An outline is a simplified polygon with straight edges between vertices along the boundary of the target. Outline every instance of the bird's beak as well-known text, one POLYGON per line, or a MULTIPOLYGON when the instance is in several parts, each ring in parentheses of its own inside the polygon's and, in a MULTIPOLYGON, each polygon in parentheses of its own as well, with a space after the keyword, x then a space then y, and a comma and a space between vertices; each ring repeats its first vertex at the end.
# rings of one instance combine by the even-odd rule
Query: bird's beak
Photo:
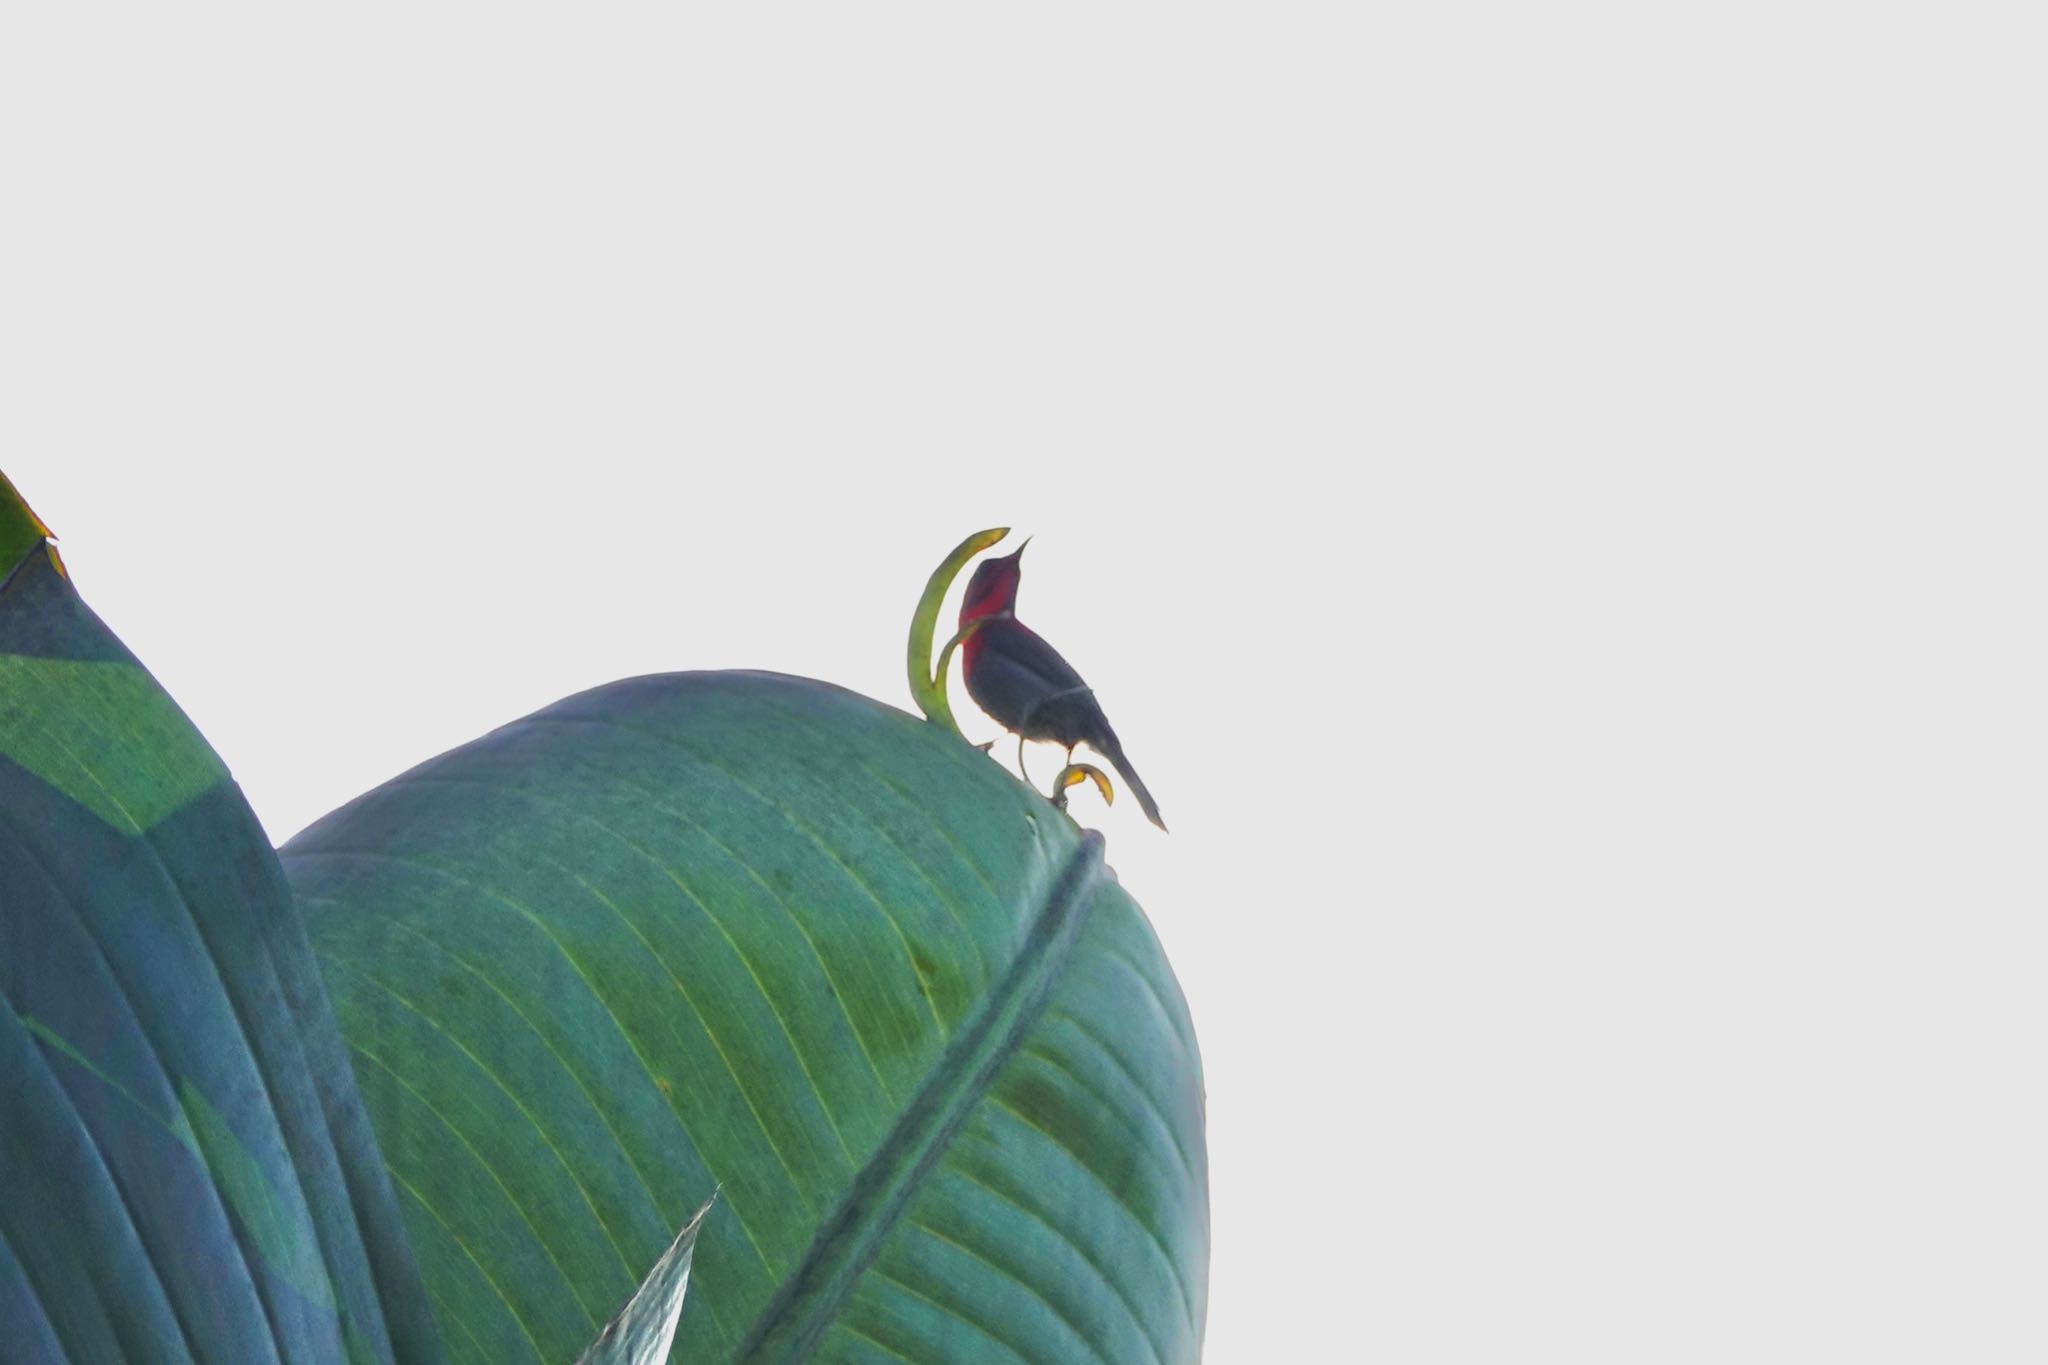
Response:
POLYGON ((1021 557, 1033 537, 1028 537, 1009 558, 1015 561, 1021 561, 1021 557))

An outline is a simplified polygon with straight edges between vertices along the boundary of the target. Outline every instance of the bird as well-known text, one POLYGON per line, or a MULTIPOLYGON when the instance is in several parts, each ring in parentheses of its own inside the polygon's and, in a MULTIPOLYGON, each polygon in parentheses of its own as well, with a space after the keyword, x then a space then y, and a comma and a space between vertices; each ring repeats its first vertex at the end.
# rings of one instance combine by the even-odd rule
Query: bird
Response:
POLYGON ((1153 797, 1132 767, 1119 740, 1089 686, 1053 646, 1015 616, 1015 607, 1026 541, 1014 554, 982 561, 969 581, 959 614, 962 671, 969 696, 994 720, 1019 736, 1019 765, 1022 769, 1024 740, 1049 740, 1065 746, 1070 766, 1076 745, 1086 744, 1109 761, 1133 792, 1148 819, 1163 831, 1166 827, 1153 797))

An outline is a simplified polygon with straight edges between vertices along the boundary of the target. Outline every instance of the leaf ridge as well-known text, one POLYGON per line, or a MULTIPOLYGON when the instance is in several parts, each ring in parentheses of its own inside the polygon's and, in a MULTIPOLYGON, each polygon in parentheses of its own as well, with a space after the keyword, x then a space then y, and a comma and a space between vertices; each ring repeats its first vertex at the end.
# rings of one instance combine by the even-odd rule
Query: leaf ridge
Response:
MULTIPOLYGON (((371 973, 360 965, 339 957, 329 958, 345 970, 390 995, 449 1042, 517 1108, 537 1137, 567 1176, 590 1212, 594 1224, 602 1232, 627 1275, 630 1282, 634 1272, 624 1250, 610 1226, 599 1211, 592 1193, 577 1174, 575 1166, 562 1152, 534 1112, 522 1101, 504 1079, 457 1037, 453 1031, 441 1020, 430 1014, 417 1003, 371 973)), ((497 1173, 465 1137, 459 1133, 450 1119, 422 1093, 402 1077, 389 1062, 371 1053, 366 1049, 357 1048, 412 1093, 446 1126, 459 1137, 480 1163, 496 1177, 497 1173)), ((540 1241, 539 1231, 521 1209, 522 1218, 540 1241)), ((496 985, 481 973, 469 968, 496 991, 496 985)), ((511 1190, 502 1179, 498 1179, 499 1186, 510 1196, 511 1190)), ((653 1194, 641 1176, 642 1187, 652 1200, 653 1194)), ((570 1286, 572 1296, 582 1301, 572 1282, 570 1286)), ((606 1129, 617 1143, 617 1134, 606 1124, 606 1129)), ((588 1100, 588 1093, 572 1074, 571 1079, 576 1081, 588 1100)), ((658 1202, 651 1205, 658 1216, 661 1212, 658 1202)), ((715 1320, 717 1315, 708 1302, 706 1306, 715 1320)), ((550 1251, 550 1259, 560 1270, 560 1265, 550 1251)), ((639 1172, 635 1166, 635 1175, 639 1178, 639 1172)), ((460 958, 450 953, 459 963, 460 958)), ((603 1122, 601 1111, 597 1116, 603 1122)), ((467 962, 461 962, 463 966, 468 967, 467 962)), ((626 1154, 630 1166, 630 1155, 626 1154)))
MULTIPOLYGON (((1095 1103, 1097 1107, 1119 1118, 1126 1116, 1116 1099, 1105 1094, 1043 1043, 1022 1048, 1020 1055, 1040 1064, 1058 1075, 1095 1103)), ((1182 1173, 1192 1184, 1196 1177, 1191 1161, 1173 1138, 1173 1128, 1165 1119, 1154 1100, 1137 1085, 1127 1066, 1117 1063, 1119 1070, 1134 1082, 1132 1088, 1139 1096, 1147 1113, 1168 1135, 1167 1149, 1176 1157, 1182 1173)))
MULTIPOLYGON (((736 959, 747 971, 750 981, 768 1009, 818 1100, 819 1108, 851 1168, 856 1163, 839 1124, 817 1086, 804 1055, 782 1011, 760 977, 759 972, 726 925, 711 910, 707 902, 672 868, 635 840, 603 820, 564 801, 552 799, 530 789, 502 782, 434 775, 407 774, 389 784, 394 787, 424 784, 467 786, 486 791, 522 797, 560 810, 600 831, 641 858, 671 882, 718 932, 736 959)), ((671 966, 624 911, 580 875, 555 859, 548 862, 602 899, 647 947, 650 955, 676 983, 723 1061, 725 1051, 714 1035, 707 1015, 700 1009, 671 966)), ((567 764, 620 784, 645 797, 644 790, 613 775, 578 764, 567 764)), ((698 827, 707 839, 743 868, 745 862, 698 827)), ((670 815, 676 813, 650 800, 650 804, 670 815)), ((736 1087, 740 1084, 736 1072, 733 1077, 736 1087)))
MULTIPOLYGON (((156 1262, 160 1249, 144 1231, 141 1220, 137 1218, 130 1192, 103 1152, 93 1131, 78 1108, 77 1100, 64 1085, 38 1044, 26 1049, 57 1096, 61 1097, 71 1125, 80 1133, 82 1151, 88 1154, 116 1196, 135 1244, 149 1268, 167 1316, 176 1324, 187 1360, 196 1359, 191 1332, 175 1296, 164 1283, 156 1262)), ((117 1316, 108 1311, 105 1315, 111 1334, 118 1339, 127 1337, 117 1316)), ((0 1001, 19 1026, 24 1018, 5 995, 0 993, 0 1001)), ((95 1281, 93 1288, 96 1297, 104 1300, 95 1281)), ((271 1355, 276 1356, 274 1336, 271 1355)))
POLYGON ((61 1355, 68 1360, 76 1354, 64 1340, 49 1312, 40 1289, 26 1262, 14 1248, 12 1241, 8 1238, 4 1224, 0 1224, 0 1251, 5 1253, 6 1263, 11 1263, 19 1274, 20 1282, 27 1290, 30 1304, 37 1314, 37 1319, 44 1327, 46 1340, 54 1344, 61 1355))
MULTIPOLYGON (((49 869, 34 842, 23 836, 13 819, 0 820, 14 836, 16 845, 42 878, 52 896, 68 910, 84 941, 90 945, 134 1028, 164 1090, 174 1100, 176 1089, 172 1081, 172 1071, 127 985, 88 916, 49 869)), ((169 1313, 178 1326, 189 1356, 197 1359, 188 1325, 157 1263, 156 1254, 136 1217, 127 1191, 100 1150, 98 1139, 77 1112, 75 1100, 48 1062, 38 1054, 51 1081, 76 1115, 85 1146, 91 1150, 119 1196, 134 1234, 169 1313)), ((277 1356, 278 1331, 241 1236, 236 1233, 222 1193, 204 1157, 194 1149, 193 1155, 206 1174, 214 1205, 235 1246, 249 1291, 263 1309, 273 1355, 277 1356)), ((120 1087, 115 1088, 156 1122, 170 1127, 169 1121, 120 1087)), ((1 992, 0 1001, 26 1028, 27 1020, 1 992)), ((259 1071, 251 1054, 251 1069, 259 1071)), ((207 945, 203 935, 198 936, 202 945, 207 945)), ((212 960, 209 945, 205 955, 212 960)))
POLYGON ((918 987, 941 1040, 949 1037, 951 1032, 940 1013, 927 983, 916 968, 914 953, 900 923, 870 885, 830 845, 807 820, 784 803, 760 791, 730 769, 674 736, 611 720, 577 716, 544 714, 531 718, 536 723, 596 725, 643 737, 685 754, 700 767, 722 774, 731 784, 777 814, 808 841, 864 894, 886 922, 902 950, 904 963, 918 987))
MULTIPOLYGON (((959 852, 964 863, 972 869, 989 892, 992 905, 999 907, 1006 901, 989 872, 970 844, 962 843, 949 821, 933 821, 933 827, 939 830, 959 852)), ((802 724, 810 733, 829 743, 836 732, 824 719, 808 710, 771 698, 763 701, 763 708, 802 724)), ((913 809, 927 810, 931 803, 859 752, 849 755, 851 761, 892 789, 913 809)), ((894 716, 908 722, 913 731, 920 727, 914 718, 894 716)))
MULTIPOLYGON (((897 1098, 884 1077, 858 1025, 844 1009, 844 991, 832 971, 829 961, 786 897, 772 886, 762 875, 761 870, 694 817, 662 801, 659 794, 621 775, 588 765, 557 759, 569 765, 598 774, 640 795, 655 809, 686 824, 739 868, 781 909, 785 918, 805 942, 826 981, 833 988, 835 999, 841 1001, 840 1012, 857 1047, 866 1061, 880 1093, 893 1105, 897 1098)), ((822 1090, 817 1084, 809 1064, 784 1020, 784 1029, 808 1082, 831 1118, 822 1090)), ((746 958, 723 925, 713 917, 746 966, 779 1019, 783 1016, 750 960, 746 958)), ((647 855, 701 906, 706 904, 671 868, 647 855)), ((646 733, 621 726, 609 726, 635 735, 646 733)), ((832 1126, 839 1128, 835 1118, 832 1126)))
POLYGON ((982 1264, 1016 1284, 1058 1318, 1095 1359, 1109 1365, 1108 1357, 1099 1344, 1092 1340, 1067 1313, 1049 1299, 1017 1269, 1003 1264, 958 1240, 930 1224, 914 1218, 906 1218, 906 1224, 982 1264))
MULTIPOLYGON (((504 1178, 452 1118, 416 1087, 386 1058, 357 1043, 349 1043, 351 1051, 373 1063, 416 1099, 490 1176, 534 1238, 565 1285, 571 1298, 597 1318, 584 1301, 575 1281, 565 1269, 547 1237, 535 1223, 532 1214, 514 1194, 504 1178)), ((386 983, 353 966, 336 961, 338 965, 396 999, 454 1046, 518 1109, 589 1208, 594 1223, 630 1276, 630 1263, 599 1213, 588 1191, 528 1111, 501 1079, 438 1023, 386 983)))
MULTIPOLYGON (((476 892, 488 900, 499 902, 533 925, 543 935, 577 975, 633 1053, 651 1085, 660 1088, 653 1069, 641 1047, 621 1023, 621 1018, 593 977, 591 971, 549 926, 543 916, 516 898, 430 861, 372 850, 329 847, 299 851, 292 856, 300 858, 349 858, 389 862, 422 873, 438 876, 476 892)), ((795 1194, 808 1205, 808 1198, 779 1145, 764 1124, 763 1131, 795 1194)))
MULTIPOLYGON (((1132 1091, 1138 1095, 1153 1118, 1166 1133, 1179 1158, 1183 1173, 1192 1181, 1199 1183, 1201 1178, 1178 1126, 1169 1120, 1159 1101, 1128 1060, 1081 1016, 1065 1010, 1054 1010, 1047 1015, 1050 1021, 1071 1026, 1113 1065, 1130 1082, 1132 1091)), ((1084 1084, 1084 1088, 1102 1098, 1093 1088, 1084 1084)), ((1062 1064, 1061 1069, 1071 1071, 1062 1064)))
MULTIPOLYGON (((273 1190, 302 1221, 319 1253, 319 1269, 333 1292, 332 1269, 349 1263, 329 1244, 330 1227, 313 1212, 311 1194, 305 1183, 305 1163, 291 1141, 292 1133, 248 1019, 244 1015, 244 1002, 230 986, 231 977, 240 980, 245 989, 273 991, 283 997, 285 990, 267 938, 259 940, 253 959, 269 970, 266 980, 251 981, 246 972, 231 972, 226 966, 194 903, 150 830, 144 830, 139 837, 185 912, 218 983, 221 997, 234 1021, 280 1149, 285 1153, 293 1178, 286 1187, 273 1190)), ((342 1165, 322 1104, 318 1124, 308 1124, 307 1139, 322 1145, 313 1155, 324 1155, 339 1176, 342 1165)), ((255 1286, 277 1348, 289 1341, 279 1323, 268 1276, 256 1276, 255 1286)), ((349 1230, 366 1269, 370 1261, 360 1226, 352 1217, 349 1230)), ((235 1239, 246 1262, 252 1250, 244 1244, 252 1231, 245 1225, 235 1232, 235 1239)), ((298 1070, 310 1080, 313 1070, 301 1051, 298 1070)), ((388 1343, 390 1330, 380 1311, 377 1327, 388 1343)), ((280 1046, 298 1045, 296 1033, 280 1038, 280 1046)), ((337 1342, 342 1330, 341 1313, 337 1310, 335 1328, 337 1342)), ((351 1196, 350 1213, 357 1211, 351 1196)), ((209 1174, 219 1179, 208 1162, 209 1174)))
POLYGON ((404 1191, 439 1225, 443 1232, 473 1265, 482 1280, 504 1304, 508 1313, 533 1352, 535 1361, 544 1364, 548 1360, 516 1306, 444 1215, 394 1168, 387 1163, 387 1168, 396 1187, 404 1191))
MULTIPOLYGON (((948 822, 934 819, 931 824, 955 849, 962 863, 969 868, 988 891, 992 907, 1000 909, 1005 902, 988 872, 972 853, 970 845, 964 844, 948 822)), ((890 789, 912 809, 925 809, 925 804, 919 801, 914 791, 857 753, 850 760, 890 789)), ((813 734, 828 738, 833 733, 803 711, 770 702, 766 708, 801 723, 813 734)), ((860 810, 851 800, 844 802, 851 809, 860 810)))
POLYGON ((1133 1208, 1122 1192, 1058 1136, 998 1096, 989 1096, 991 1104, 1009 1115, 1017 1122, 1035 1131, 1077 1169, 1084 1172, 1112 1198, 1117 1207, 1123 1210, 1134 1225, 1144 1232, 1171 1274, 1191 1323, 1197 1321, 1192 1297, 1179 1264, 1156 1229, 1133 1208))
POLYGON ((436 1322, 453 1322, 461 1331, 463 1336, 469 1344, 475 1358, 488 1364, 490 1356, 476 1336, 465 1317, 453 1313, 441 1297, 429 1290, 428 1297, 433 1308, 436 1322))
POLYGON ((1194 1040, 1185 1030, 1178 1015, 1169 1008, 1157 984, 1134 960, 1114 946, 1106 946, 1101 950, 1103 955, 1118 963, 1140 982, 1172 1034, 1190 1059, 1200 1057, 1194 1040))
POLYGON ((1103 866, 1103 839, 1093 831, 1084 834, 1053 886, 1017 956, 968 1025, 959 1030, 893 1128, 855 1178, 830 1218, 821 1226, 805 1256, 764 1309, 733 1359, 754 1365, 807 1359, 852 1293, 911 1198, 936 1165, 1001 1066, 1012 1056, 1045 1007, 1092 907, 1103 866))
POLYGON ((840 1322, 836 1326, 880 1350, 892 1359, 905 1362, 905 1365, 918 1365, 920 1364, 851 1322, 840 1322))
MULTIPOLYGON (((933 868, 906 848, 884 823, 826 779, 825 775, 806 766, 799 769, 822 798, 850 815, 876 833, 931 890, 935 899, 957 923, 963 936, 974 950, 984 984, 993 974, 986 951, 962 912, 966 902, 943 889, 933 875, 933 868)), ((954 846, 956 856, 988 890, 990 908, 1000 911, 1005 903, 987 874, 966 856, 957 836, 940 821, 928 819, 928 807, 921 806, 899 782, 856 753, 849 756, 849 762, 889 789, 910 809, 927 813, 928 823, 954 846)), ((811 733, 826 737, 830 732, 816 725, 806 713, 770 702, 765 708, 800 724, 811 733)))
POLYGON ((871 1273, 879 1280, 891 1286, 900 1292, 931 1306, 945 1315, 970 1327, 979 1335, 994 1343, 1011 1359, 1023 1365, 1041 1365, 1025 1355, 988 1325, 969 1315, 964 1311, 923 1291, 884 1269, 877 1267, 871 1273))
MULTIPOLYGON (((659 1198, 619 1133, 610 1123, 588 1086, 532 1020, 494 979, 442 943, 401 920, 384 915, 379 916, 395 930, 405 932, 436 952, 448 958, 491 990, 516 1014, 577 1087, 593 1117, 611 1139, 647 1197, 649 1211, 656 1217, 663 1215, 659 1198)), ((361 964, 329 947, 321 950, 322 961, 333 961, 369 980, 367 972, 361 964)), ((301 895, 300 904, 338 904, 330 898, 313 895, 301 895)), ((493 1079, 503 1088, 503 1082, 493 1075, 493 1079)))
POLYGON ((1106 1271, 1090 1252, 1043 1212, 1023 1202, 963 1165, 957 1164, 948 1169, 951 1173, 1025 1215, 1046 1229, 1062 1242, 1117 1299, 1156 1363, 1163 1365, 1166 1353, 1152 1336, 1151 1325, 1131 1301, 1122 1283, 1106 1271))

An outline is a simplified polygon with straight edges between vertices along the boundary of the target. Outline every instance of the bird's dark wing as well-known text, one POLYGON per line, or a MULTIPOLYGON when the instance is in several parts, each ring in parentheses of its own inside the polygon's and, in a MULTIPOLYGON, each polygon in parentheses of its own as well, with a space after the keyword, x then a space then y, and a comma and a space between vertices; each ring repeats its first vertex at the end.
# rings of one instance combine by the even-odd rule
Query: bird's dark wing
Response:
POLYGON ((1036 693, 1046 695, 1087 686, 1076 670, 1046 641, 1027 626, 1014 620, 992 622, 983 630, 984 642, 980 652, 983 662, 998 661, 1003 668, 1019 670, 1028 675, 1036 693))
POLYGON ((1119 740, 1092 693, 1074 669, 1050 644, 1013 618, 987 621, 977 633, 979 644, 965 678, 973 699, 1004 727, 1029 739, 1049 740, 1070 746, 1087 743, 1108 759, 1134 793, 1149 820, 1165 829, 1157 804, 1129 762, 1119 740))
POLYGON ((967 677, 969 693, 981 707, 1007 728, 1032 737, 1070 742, 1088 736, 1100 712, 1080 675, 1052 646, 1020 622, 1005 620, 988 622, 980 631, 981 643, 967 677))

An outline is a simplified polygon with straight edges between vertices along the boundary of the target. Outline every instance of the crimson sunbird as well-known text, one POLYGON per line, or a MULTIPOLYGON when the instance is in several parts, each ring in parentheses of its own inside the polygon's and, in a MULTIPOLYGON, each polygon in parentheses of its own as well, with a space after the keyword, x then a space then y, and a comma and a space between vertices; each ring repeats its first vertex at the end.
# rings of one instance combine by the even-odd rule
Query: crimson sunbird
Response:
POLYGON ((1020 767, 1023 740, 1050 740, 1066 747, 1070 765, 1075 746, 1085 743, 1106 758, 1132 790, 1147 817, 1162 830, 1166 829, 1155 801, 1130 764, 1117 737, 1089 687, 1070 664, 1038 634, 1014 616, 1024 546, 1011 555, 983 561, 970 580, 958 619, 962 630, 974 627, 960 642, 964 679, 971 698, 1003 727, 1020 736, 1020 767))

